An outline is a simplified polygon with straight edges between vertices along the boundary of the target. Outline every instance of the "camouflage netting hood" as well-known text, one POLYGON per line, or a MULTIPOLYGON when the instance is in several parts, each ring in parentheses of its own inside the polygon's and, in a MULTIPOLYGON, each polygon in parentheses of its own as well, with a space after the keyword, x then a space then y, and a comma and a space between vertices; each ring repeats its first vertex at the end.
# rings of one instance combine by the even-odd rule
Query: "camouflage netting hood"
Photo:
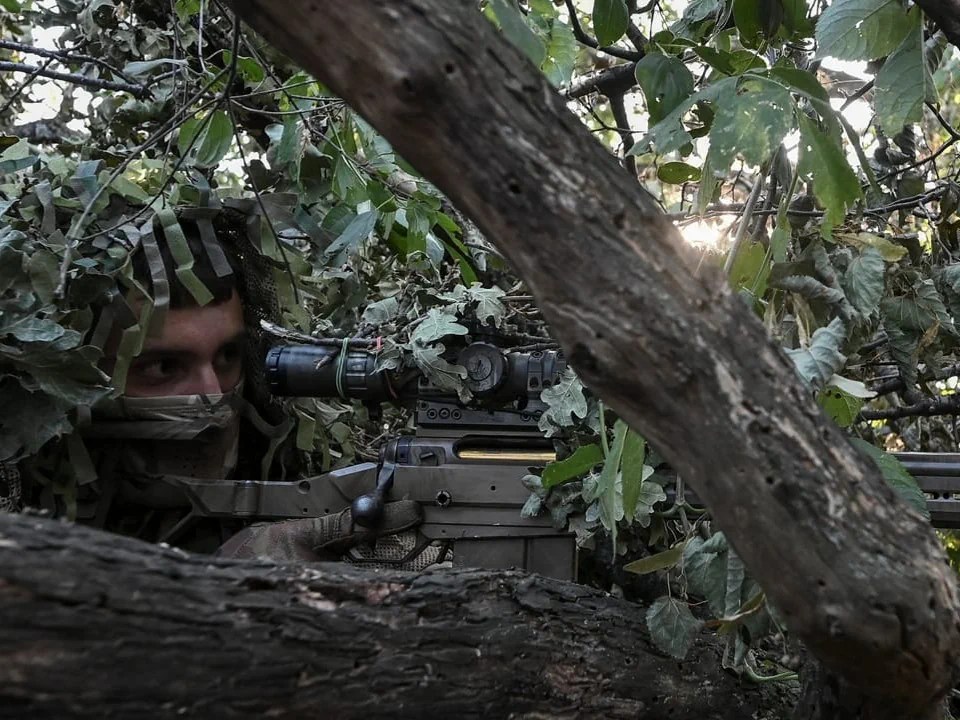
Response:
MULTIPOLYGON (((18 210, 23 222, 7 217, 0 230, 0 394, 8 411, 0 421, 0 512, 16 510, 24 504, 40 504, 72 518, 92 520, 103 510, 105 467, 120 468, 130 475, 223 477, 239 464, 250 477, 280 477, 296 469, 300 458, 292 444, 293 418, 266 392, 261 366, 265 345, 261 322, 278 323, 297 312, 298 299, 290 270, 274 234, 297 228, 293 219, 295 197, 262 196, 260 200, 230 199, 221 204, 201 177, 194 186, 179 189, 192 202, 152 212, 130 206, 118 192, 103 211, 116 210, 107 231, 72 241, 61 226, 60 203, 71 193, 43 179, 23 196, 18 210), (246 330, 243 386, 219 397, 127 398, 121 397, 131 359, 140 351, 146 338, 159 329, 177 291, 189 293, 200 307, 213 297, 193 268, 201 261, 240 292, 246 330), (109 377, 101 369, 106 346, 117 356, 109 377), (183 446, 158 453, 159 444, 183 446), (238 445, 253 452, 238 457, 238 445), (208 443, 196 443, 206 433, 208 443)), ((147 491, 138 498, 150 506, 170 505, 170 496, 147 491)))

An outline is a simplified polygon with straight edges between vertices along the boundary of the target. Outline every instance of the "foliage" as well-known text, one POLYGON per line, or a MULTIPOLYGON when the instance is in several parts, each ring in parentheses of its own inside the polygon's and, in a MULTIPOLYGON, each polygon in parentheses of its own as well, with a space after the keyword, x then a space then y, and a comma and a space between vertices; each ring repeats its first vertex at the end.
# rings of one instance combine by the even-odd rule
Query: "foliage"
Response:
MULTIPOLYGON (((224 203, 225 231, 243 235, 266 264, 284 325, 323 338, 379 339, 378 367, 400 371, 416 367, 438 385, 468 397, 453 349, 463 338, 496 335, 513 347, 550 342, 536 311, 495 250, 358 115, 218 6, 189 0, 163 5, 61 0, 50 6, 12 0, 0 4, 0 60, 43 67, 0 77, 0 399, 8 409, 0 421, 0 461, 59 452, 68 462, 34 469, 66 497, 87 470, 72 432, 80 409, 123 387, 123 369, 144 338, 149 318, 124 332, 111 378, 98 369, 105 339, 99 320, 126 307, 122 295, 138 294, 126 256, 154 214, 176 228, 170 209, 224 203), (48 70, 82 77, 55 93, 56 116, 36 119, 36 100, 52 88, 48 70)), ((893 0, 834 0, 829 6, 803 1, 692 0, 678 12, 669 2, 487 0, 481 10, 567 97, 572 108, 682 227, 697 222, 720 230, 729 243, 703 251, 703 263, 720 266, 792 360, 826 412, 871 446, 956 451, 958 440, 951 421, 914 417, 925 400, 954 397, 960 312, 960 191, 956 176, 957 60, 919 8, 893 0), (844 76, 830 58, 864 63, 862 76, 844 76)), ((763 595, 703 509, 688 503, 682 485, 644 440, 595 401, 571 370, 544 392, 540 428, 556 442, 561 459, 524 481, 532 493, 523 514, 549 513, 555 525, 571 527, 585 546, 607 543, 631 573, 665 573, 669 592, 652 604, 646 618, 657 645, 679 658, 702 627, 728 637, 727 665, 749 671, 753 646, 777 622, 763 595)), ((296 442, 316 471, 375 456, 380 427, 363 409, 330 399, 296 399, 287 408, 297 419, 296 442)), ((872 453, 898 492, 918 506, 923 502, 914 483, 884 454, 872 453)), ((386 422, 398 429, 406 417, 394 413, 386 422)))

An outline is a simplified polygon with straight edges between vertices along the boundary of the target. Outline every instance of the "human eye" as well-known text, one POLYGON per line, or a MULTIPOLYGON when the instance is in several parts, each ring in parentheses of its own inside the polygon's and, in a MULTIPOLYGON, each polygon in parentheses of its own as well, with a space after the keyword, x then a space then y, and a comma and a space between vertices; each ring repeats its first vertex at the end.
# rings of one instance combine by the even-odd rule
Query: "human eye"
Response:
POLYGON ((236 341, 232 341, 222 346, 219 350, 216 357, 216 362, 218 369, 229 369, 239 367, 242 361, 242 353, 240 343, 236 341))
POLYGON ((131 365, 130 374, 139 383, 153 386, 162 385, 176 381, 184 374, 185 366, 183 362, 179 357, 166 355, 153 355, 148 357, 135 360, 131 365))

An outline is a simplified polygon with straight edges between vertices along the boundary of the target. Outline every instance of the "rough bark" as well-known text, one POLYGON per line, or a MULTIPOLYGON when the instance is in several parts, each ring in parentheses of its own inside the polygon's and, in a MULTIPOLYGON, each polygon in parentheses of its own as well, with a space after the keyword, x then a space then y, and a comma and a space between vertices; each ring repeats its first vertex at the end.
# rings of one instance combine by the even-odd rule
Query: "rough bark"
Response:
POLYGON ((917 3, 924 11, 944 33, 950 43, 960 48, 960 0, 917 0, 917 3))
POLYGON ((351 2, 232 0, 242 18, 349 101, 496 243, 527 283, 570 360, 591 388, 652 443, 697 491, 796 634, 830 668, 868 696, 865 716, 925 718, 952 684, 960 646, 955 585, 932 530, 890 492, 868 460, 856 454, 799 383, 787 357, 767 339, 762 325, 717 272, 697 265, 669 221, 570 112, 544 78, 470 4, 436 0, 358 0, 351 2))
POLYGON ((719 668, 719 652, 704 639, 684 663, 653 650, 644 631, 643 608, 585 587, 511 571, 441 571, 422 575, 362 570, 334 563, 305 568, 212 559, 36 518, 0 515, 0 716, 6 718, 242 718, 538 717, 662 718, 708 720, 787 717, 793 697, 783 689, 744 684, 719 668))

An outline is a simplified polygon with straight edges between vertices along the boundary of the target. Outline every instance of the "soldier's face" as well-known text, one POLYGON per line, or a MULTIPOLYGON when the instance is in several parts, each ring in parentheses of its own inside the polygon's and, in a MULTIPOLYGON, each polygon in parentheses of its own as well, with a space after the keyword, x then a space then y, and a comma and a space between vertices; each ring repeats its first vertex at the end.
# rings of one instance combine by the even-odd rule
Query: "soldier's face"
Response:
POLYGON ((243 311, 238 294, 234 292, 229 300, 200 307, 195 306, 168 310, 160 335, 147 339, 140 355, 134 358, 129 369, 124 394, 131 397, 214 394, 230 391, 235 388, 241 378, 244 335, 243 311))

